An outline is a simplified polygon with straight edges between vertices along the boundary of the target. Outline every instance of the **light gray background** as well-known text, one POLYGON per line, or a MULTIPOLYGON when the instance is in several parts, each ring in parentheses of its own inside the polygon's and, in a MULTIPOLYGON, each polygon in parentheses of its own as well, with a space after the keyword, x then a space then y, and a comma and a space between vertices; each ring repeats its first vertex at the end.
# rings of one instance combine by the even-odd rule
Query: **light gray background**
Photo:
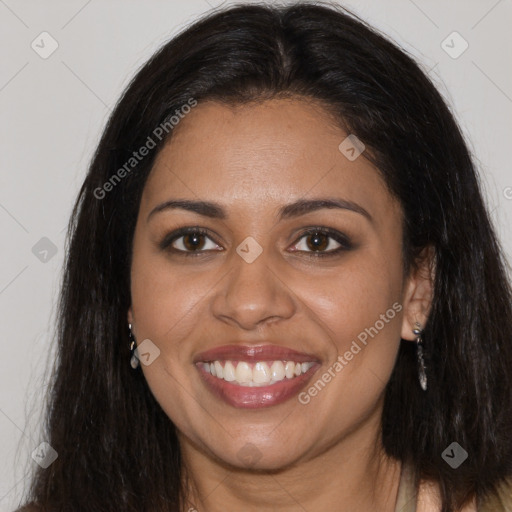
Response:
MULTIPOLYGON (((105 0, 70 0, 54 1, 0 0, 0 171, 0 219, 1 237, 0 284, 1 340, 0 363, 0 512, 12 511, 17 505, 27 482, 27 472, 34 463, 30 454, 43 440, 38 431, 49 365, 53 357, 54 316, 64 249, 64 231, 72 205, 105 122, 121 92, 140 65, 164 42, 199 15, 226 2, 210 0, 149 1, 105 0), (44 30, 58 42, 58 48, 48 59, 42 59, 30 46, 44 30), (46 262, 41 262, 31 250, 42 237, 50 238, 58 252, 46 262)), ((342 3, 387 34, 421 61, 453 108, 480 166, 484 188, 492 214, 508 256, 512 251, 512 175, 510 171, 509 152, 512 141, 512 30, 512 0, 385 0, 355 0, 342 3), (440 45, 455 30, 469 43, 468 49, 455 60, 440 45)), ((448 38, 448 45, 460 48, 460 42, 448 38)))

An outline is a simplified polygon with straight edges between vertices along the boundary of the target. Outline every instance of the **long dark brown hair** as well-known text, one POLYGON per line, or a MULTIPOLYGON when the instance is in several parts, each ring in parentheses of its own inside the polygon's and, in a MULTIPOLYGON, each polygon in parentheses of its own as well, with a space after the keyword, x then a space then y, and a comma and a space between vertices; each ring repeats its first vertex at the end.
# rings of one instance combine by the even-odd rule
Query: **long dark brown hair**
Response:
POLYGON ((423 247, 434 248, 436 266, 433 305, 424 333, 429 387, 426 393, 418 386, 414 344, 402 342, 392 377, 387 387, 382 422, 382 441, 388 454, 412 465, 417 476, 433 478, 440 484, 444 512, 455 510, 470 496, 485 497, 512 472, 512 327, 511 292, 503 257, 482 198, 475 168, 458 125, 434 85, 412 58, 355 16, 338 7, 305 3, 289 6, 238 5, 207 15, 167 43, 142 67, 127 88, 110 117, 76 202, 69 225, 66 263, 59 304, 58 347, 43 435, 60 455, 48 469, 37 469, 27 499, 50 512, 142 512, 179 511, 184 504, 182 462, 174 425, 155 400, 141 372, 131 370, 126 316, 130 303, 130 268, 133 234, 143 187, 162 143, 172 137, 172 132, 119 181, 113 177, 156 129, 192 98, 199 103, 207 99, 234 104, 286 95, 296 95, 321 101, 342 127, 362 140, 404 213, 403 239, 405 268, 412 266, 423 247), (455 440, 469 453, 468 459, 455 471, 442 459, 443 450, 455 440), (108 193, 99 193, 111 179, 108 193))

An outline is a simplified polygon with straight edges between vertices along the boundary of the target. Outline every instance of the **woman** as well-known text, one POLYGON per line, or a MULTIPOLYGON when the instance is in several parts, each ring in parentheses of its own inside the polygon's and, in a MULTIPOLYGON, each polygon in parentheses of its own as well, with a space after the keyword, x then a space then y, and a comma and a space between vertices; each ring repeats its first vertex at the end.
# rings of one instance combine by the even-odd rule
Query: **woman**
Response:
POLYGON ((59 457, 35 474, 29 500, 34 510, 59 511, 257 511, 489 511, 512 510, 512 325, 511 294, 503 258, 479 189, 476 173, 460 131, 437 90, 410 57, 354 16, 333 7, 300 4, 287 7, 235 6, 202 19, 161 48, 136 75, 111 116, 81 190, 70 225, 70 242, 60 304, 59 352, 47 420, 47 440, 59 457))

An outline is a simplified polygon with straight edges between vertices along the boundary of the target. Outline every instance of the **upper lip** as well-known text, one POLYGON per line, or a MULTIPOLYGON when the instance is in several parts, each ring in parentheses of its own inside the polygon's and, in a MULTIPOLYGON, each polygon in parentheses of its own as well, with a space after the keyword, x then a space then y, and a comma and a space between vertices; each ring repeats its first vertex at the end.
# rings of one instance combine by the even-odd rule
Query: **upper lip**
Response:
POLYGON ((226 360, 245 361, 249 362, 281 360, 299 362, 319 362, 318 357, 307 353, 297 351, 283 346, 271 344, 249 345, 230 344, 217 347, 201 352, 194 357, 194 363, 205 361, 226 360))

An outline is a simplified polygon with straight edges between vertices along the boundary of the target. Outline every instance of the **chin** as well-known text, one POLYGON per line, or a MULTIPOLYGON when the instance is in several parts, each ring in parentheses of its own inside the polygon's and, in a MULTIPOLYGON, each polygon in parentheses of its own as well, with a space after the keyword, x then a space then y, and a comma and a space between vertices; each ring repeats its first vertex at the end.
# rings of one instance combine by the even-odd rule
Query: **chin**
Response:
POLYGON ((293 465, 301 458, 299 454, 281 453, 283 452, 270 449, 266 450, 261 450, 251 443, 246 443, 237 453, 232 453, 228 460, 225 456, 221 459, 224 465, 233 467, 237 470, 255 472, 279 472, 284 469, 293 465))

